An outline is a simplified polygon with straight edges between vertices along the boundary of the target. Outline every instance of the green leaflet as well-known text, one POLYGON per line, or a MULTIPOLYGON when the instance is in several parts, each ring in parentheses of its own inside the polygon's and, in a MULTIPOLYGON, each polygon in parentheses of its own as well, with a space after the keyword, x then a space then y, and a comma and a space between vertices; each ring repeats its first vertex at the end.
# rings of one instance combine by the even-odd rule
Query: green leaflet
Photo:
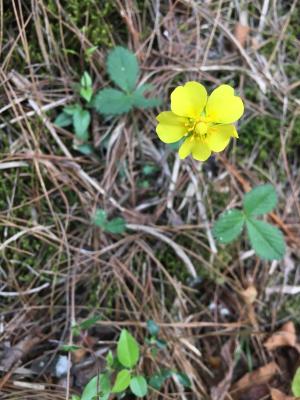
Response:
POLYGON ((285 244, 282 232, 277 228, 263 221, 260 221, 253 218, 247 217, 246 224, 248 233, 251 245, 255 251, 257 255, 264 259, 271 260, 276 259, 278 260, 283 258, 285 251, 285 244))

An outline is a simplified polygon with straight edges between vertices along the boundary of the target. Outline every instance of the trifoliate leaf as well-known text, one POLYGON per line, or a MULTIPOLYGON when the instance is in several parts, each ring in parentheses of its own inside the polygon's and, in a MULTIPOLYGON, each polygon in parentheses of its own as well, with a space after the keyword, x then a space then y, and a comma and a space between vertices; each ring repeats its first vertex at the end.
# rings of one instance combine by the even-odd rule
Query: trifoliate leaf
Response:
POLYGON ((107 70, 112 80, 115 84, 128 93, 132 92, 136 86, 139 75, 139 67, 137 59, 135 55, 130 51, 122 47, 118 46, 111 51, 108 56, 107 61, 107 70))
POLYGON ((243 212, 235 209, 232 209, 222 214, 219 218, 215 223, 213 227, 213 232, 216 239, 221 243, 229 243, 235 239, 242 231, 244 224, 245 218, 243 212))
POLYGON ((136 376, 132 378, 130 382, 130 388, 133 394, 138 397, 143 397, 147 395, 148 391, 148 387, 146 379, 142 376, 136 376))
POLYGON ((278 260, 283 258, 285 251, 285 243, 283 235, 281 231, 277 228, 266 222, 257 220, 253 218, 247 217, 246 224, 248 233, 251 245, 257 255, 263 259, 272 260, 278 260))
POLYGON ((128 368, 131 368, 135 366, 139 359, 139 346, 136 340, 135 339, 127 330, 123 329, 119 338, 117 346, 117 356, 120 363, 124 366, 128 368))
POLYGON ((86 385, 82 394, 81 400, 94 400, 100 393, 100 397, 99 400, 105 400, 109 398, 110 390, 110 383, 109 376, 105 374, 101 374, 98 376, 96 376, 89 381, 87 385, 86 385))
POLYGON ((72 116, 64 112, 63 112, 59 114, 54 121, 54 124, 60 127, 66 127, 71 125, 73 121, 72 116))
POLYGON ((106 115, 116 115, 120 114, 125 113, 131 110, 132 106, 132 97, 119 90, 110 88, 106 88, 98 92, 92 102, 92 104, 95 108, 97 112, 106 115))
POLYGON ((111 391, 113 393, 118 393, 122 392, 127 389, 130 383, 131 377, 130 371, 127 369, 122 369, 117 375, 115 382, 111 391))
POLYGON ((269 212, 273 210, 276 205, 277 201, 277 196, 276 192, 274 188, 271 184, 261 185, 256 187, 249 192, 244 195, 243 203, 244 209, 247 215, 261 215, 269 212))
POLYGON ((121 217, 117 217, 119 218, 115 218, 106 223, 104 230, 108 232, 117 234, 118 233, 120 234, 125 232, 126 228, 126 224, 125 220, 121 217))
POLYGON ((300 397, 300 367, 298 367, 292 381, 292 392, 295 397, 300 397))
POLYGON ((82 109, 78 109, 73 115, 73 121, 75 133, 76 137, 83 142, 88 140, 89 135, 88 130, 89 124, 90 126, 91 117, 89 111, 82 109))

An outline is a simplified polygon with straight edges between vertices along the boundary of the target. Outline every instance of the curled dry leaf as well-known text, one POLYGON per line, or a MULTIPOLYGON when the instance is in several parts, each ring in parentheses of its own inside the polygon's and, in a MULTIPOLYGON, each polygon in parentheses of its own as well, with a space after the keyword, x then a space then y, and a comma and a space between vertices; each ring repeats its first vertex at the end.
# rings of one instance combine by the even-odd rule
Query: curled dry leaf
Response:
POLYGON ((274 388, 271 388, 270 392, 272 399, 273 400, 297 400, 297 398, 292 396, 289 396, 285 394, 279 390, 274 388))
POLYGON ((268 338, 264 344, 264 345, 269 351, 273 351, 278 348, 280 347, 289 346, 293 347, 299 350, 299 345, 297 344, 297 340, 295 327, 293 322, 290 321, 285 324, 277 331, 268 338))
POLYGON ((252 372, 246 374, 237 382, 233 385, 232 390, 235 392, 245 391, 254 385, 258 386, 259 385, 264 384, 270 381, 279 371, 278 365, 274 362, 271 362, 263 366, 252 372))

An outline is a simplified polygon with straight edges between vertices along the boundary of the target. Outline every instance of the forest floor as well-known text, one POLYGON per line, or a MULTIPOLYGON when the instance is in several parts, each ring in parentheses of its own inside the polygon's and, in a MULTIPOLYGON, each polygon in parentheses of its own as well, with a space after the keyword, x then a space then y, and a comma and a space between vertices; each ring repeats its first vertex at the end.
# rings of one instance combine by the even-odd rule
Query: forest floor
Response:
POLYGON ((291 382, 300 362, 297 334, 300 330, 300 209, 299 205, 300 179, 300 5, 298 1, 170 0, 31 0, 0 0, 0 171, 0 400, 71 399, 72 394, 80 394, 87 382, 104 368, 104 359, 110 349, 114 352, 121 328, 127 328, 140 344, 142 356, 138 368, 148 377, 167 368, 188 375, 192 387, 186 388, 174 377, 167 380, 160 390, 149 391, 148 399, 202 399, 223 400, 292 399, 291 382), (189 158, 180 161, 173 147, 160 142, 155 132, 157 113, 168 109, 170 92, 178 85, 190 80, 200 81, 211 91, 220 83, 230 83, 244 100, 245 113, 238 126, 239 139, 203 164, 189 158), (59 127, 53 122, 64 106, 79 101, 76 86, 85 70, 90 73, 95 91, 110 84, 105 68, 107 52, 116 45, 127 47, 137 55, 141 68, 141 82, 153 84, 150 94, 163 98, 161 107, 136 111, 105 119, 93 111, 89 142, 92 152, 85 155, 76 150, 72 129, 59 127), (262 261, 253 252, 244 236, 229 245, 218 245, 212 234, 212 224, 225 209, 241 206, 242 197, 250 188, 263 183, 274 184, 279 200, 272 220, 284 233, 287 245, 285 257, 280 261, 262 261), (126 231, 120 234, 106 233, 90 221, 97 208, 104 209, 109 218, 122 217, 127 222, 126 231), (160 329, 159 337, 167 343, 155 356, 148 350, 146 323, 153 319, 160 329), (66 346, 77 345, 79 349, 65 352, 66 346), (80 330, 79 335, 74 335, 74 324, 80 330))

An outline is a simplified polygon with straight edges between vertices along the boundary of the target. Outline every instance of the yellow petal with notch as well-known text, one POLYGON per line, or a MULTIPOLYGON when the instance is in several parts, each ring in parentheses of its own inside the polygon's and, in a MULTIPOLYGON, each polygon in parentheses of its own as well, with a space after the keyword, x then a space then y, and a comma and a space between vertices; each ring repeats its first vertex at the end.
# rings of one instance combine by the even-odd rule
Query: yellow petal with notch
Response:
POLYGON ((234 90, 231 86, 227 85, 221 85, 213 91, 209 97, 207 102, 206 109, 206 117, 213 122, 217 123, 228 124, 232 123, 236 121, 243 115, 244 111, 244 105, 242 99, 239 97, 234 95, 234 90))
POLYGON ((205 142, 210 149, 215 152, 219 152, 225 149, 225 147, 229 144, 230 140, 230 137, 235 137, 236 133, 236 129, 235 129, 234 125, 216 125, 209 128, 207 134, 207 138, 206 136, 205 142))
POLYGON ((183 86, 178 86, 171 94, 171 108, 172 112, 179 116, 193 118, 198 118, 201 114, 204 108, 207 101, 207 93, 205 87, 199 83, 194 81, 190 81, 183 86))
POLYGON ((175 115, 173 112, 168 111, 164 112, 161 112, 156 118, 159 123, 156 128, 157 134, 161 141, 165 143, 174 143, 178 141, 187 133, 187 129, 185 125, 188 119, 175 115))

